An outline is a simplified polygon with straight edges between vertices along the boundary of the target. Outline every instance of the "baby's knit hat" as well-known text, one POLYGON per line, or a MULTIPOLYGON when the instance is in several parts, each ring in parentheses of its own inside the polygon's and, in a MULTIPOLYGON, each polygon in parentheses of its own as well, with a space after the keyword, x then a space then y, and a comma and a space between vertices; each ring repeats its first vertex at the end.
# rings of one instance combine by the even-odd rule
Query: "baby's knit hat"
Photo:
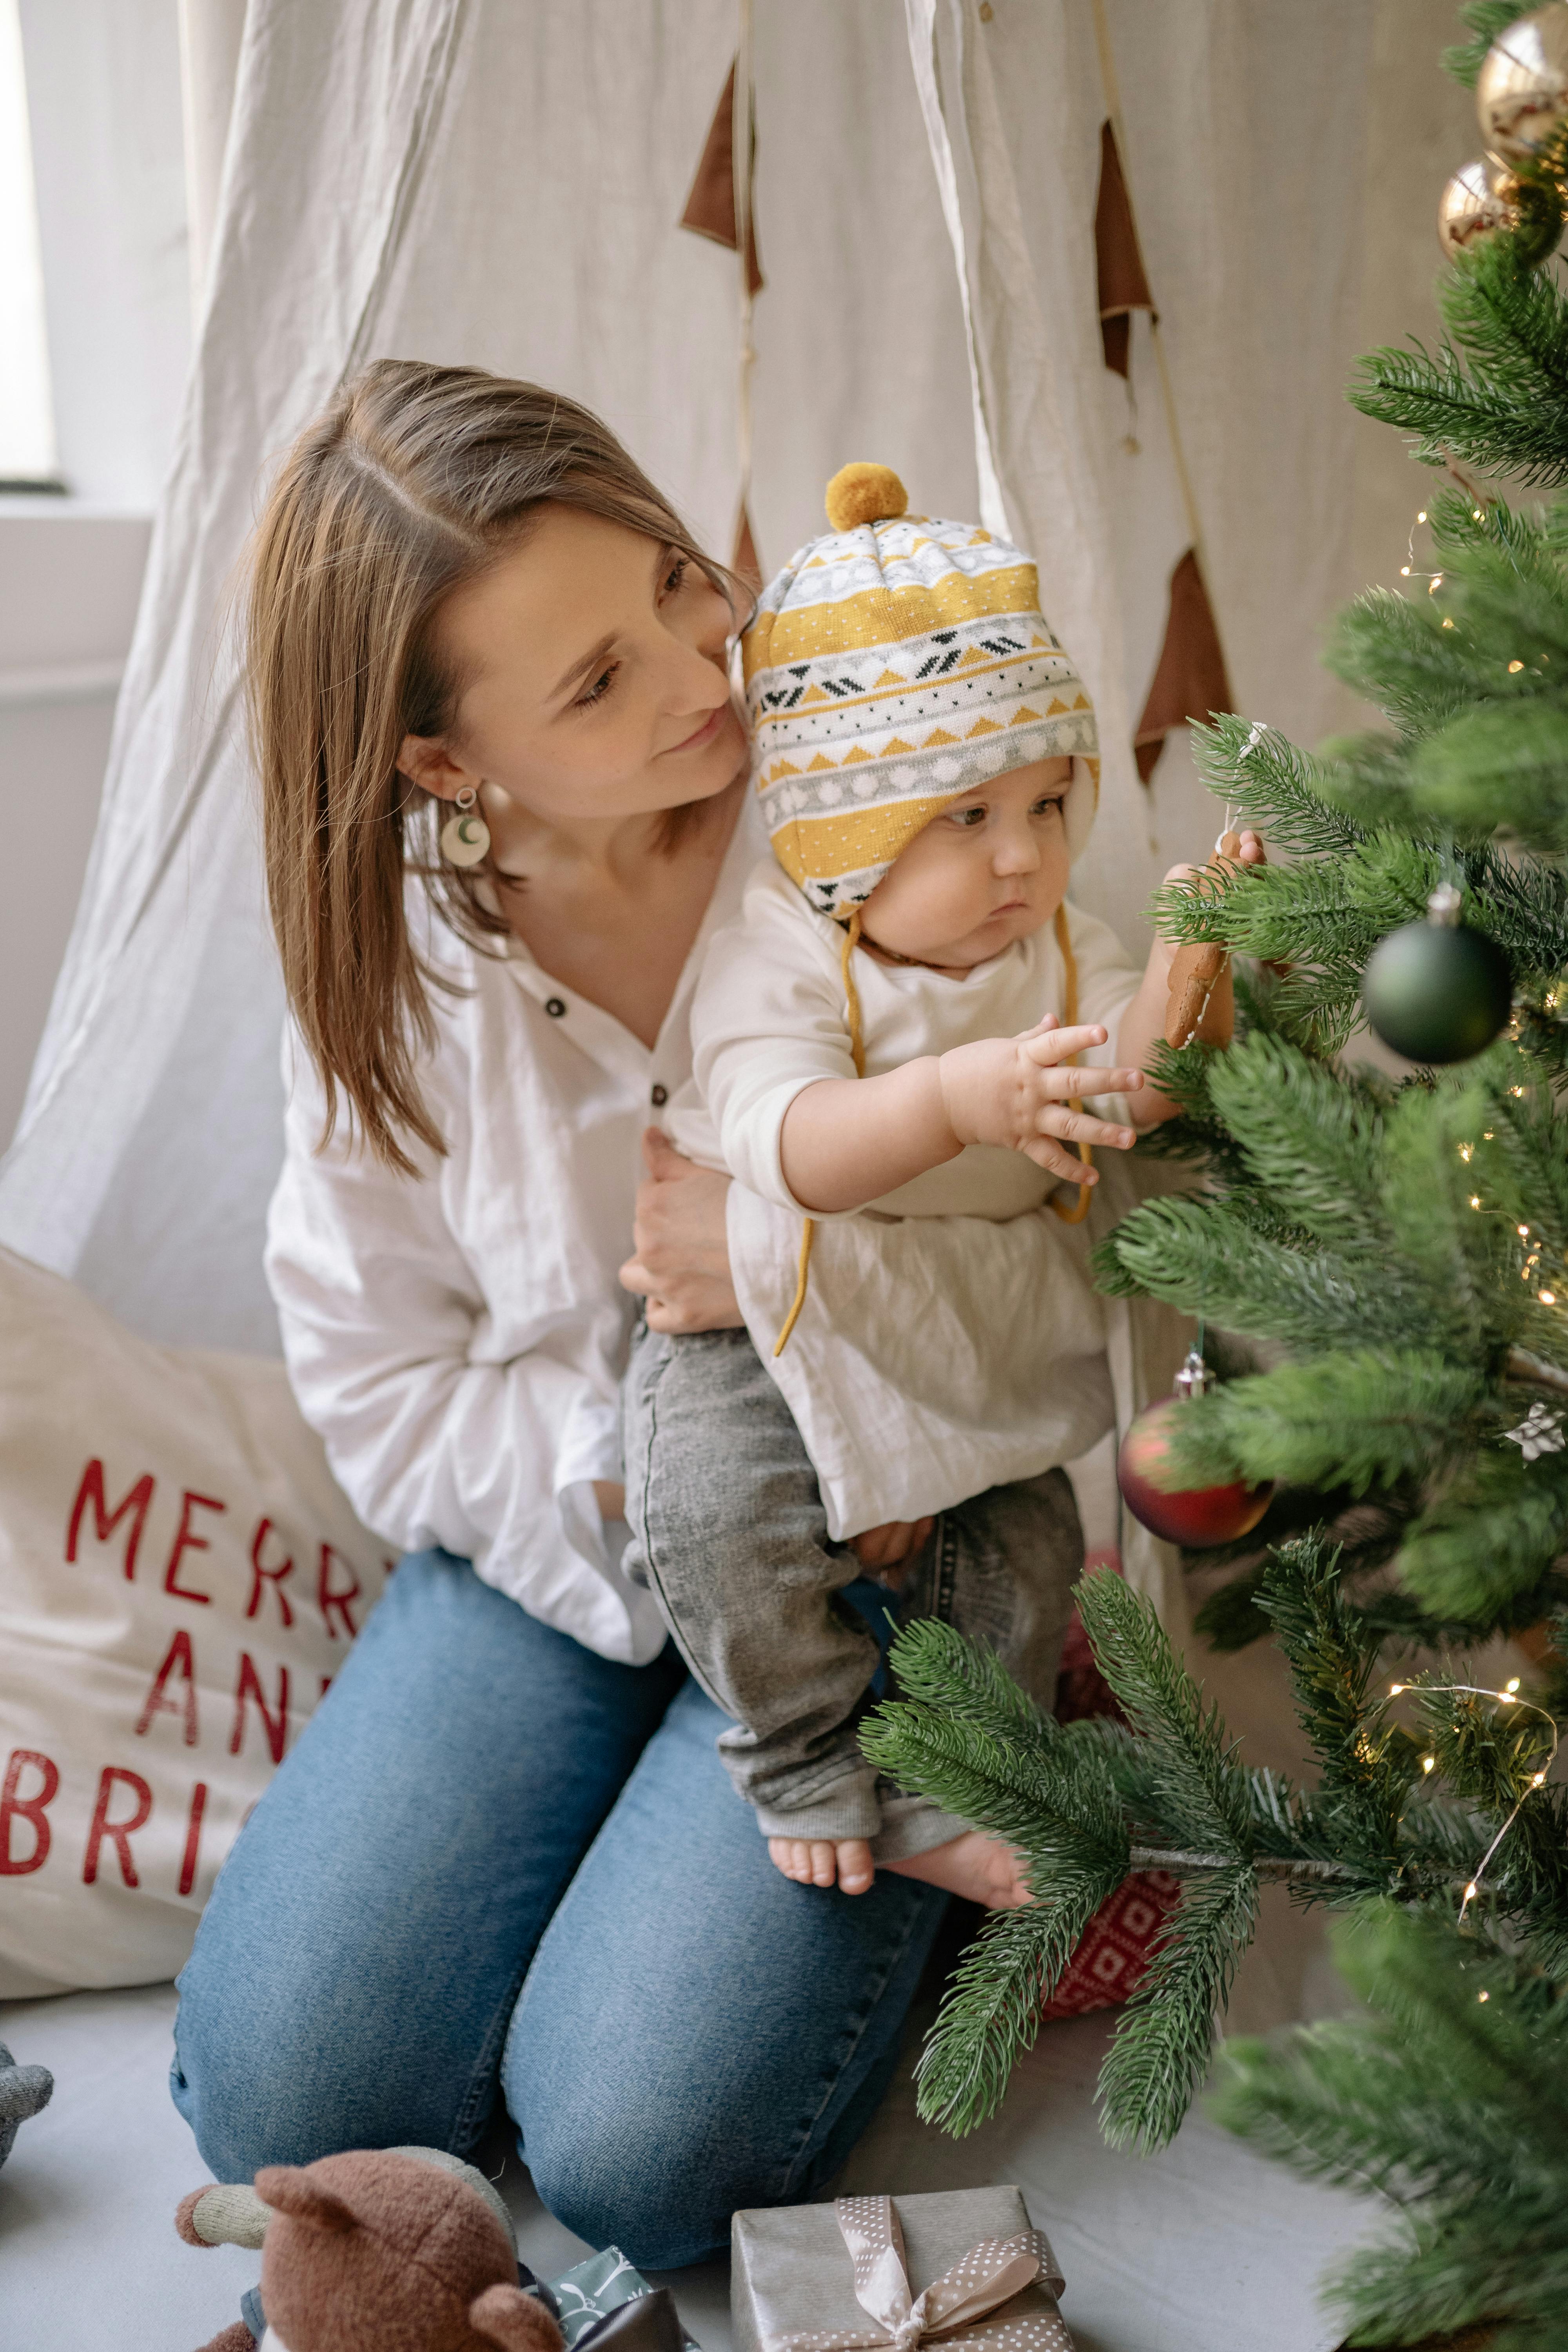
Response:
POLYGON ((904 487, 889 467, 854 463, 836 474, 826 493, 830 531, 802 549, 766 588, 742 643, 753 774, 775 856, 818 912, 846 918, 868 898, 897 856, 946 803, 998 774, 1041 760, 1071 754, 1076 765, 1063 811, 1070 857, 1087 840, 1099 792, 1098 739, 1092 707, 1073 666, 1040 614, 1037 568, 1015 547, 975 526, 907 515, 904 487))

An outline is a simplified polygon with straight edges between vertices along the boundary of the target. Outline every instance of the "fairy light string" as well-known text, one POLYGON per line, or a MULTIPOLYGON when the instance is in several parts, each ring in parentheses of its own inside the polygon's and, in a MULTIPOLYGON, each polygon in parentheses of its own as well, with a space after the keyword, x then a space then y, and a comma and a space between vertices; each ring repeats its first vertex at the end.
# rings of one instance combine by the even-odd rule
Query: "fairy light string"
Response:
MULTIPOLYGON (((1391 1699, 1411 1690, 1425 1695, 1467 1695, 1488 1698, 1503 1705, 1539 1717, 1547 1726, 1552 1739, 1544 1765, 1533 1772, 1477 1865, 1466 1887, 1458 1916, 1462 1927, 1470 1904, 1480 1891, 1486 1871, 1517 1820, 1530 1796, 1545 1783, 1558 1753, 1559 1733, 1555 1719, 1548 1710, 1519 1696, 1520 1677, 1514 1676, 1502 1690, 1463 1683, 1442 1684, 1392 1682, 1388 1692, 1391 1699)), ((1422 1770, 1429 1776, 1436 1768, 1436 1756, 1422 1757, 1422 1770)))

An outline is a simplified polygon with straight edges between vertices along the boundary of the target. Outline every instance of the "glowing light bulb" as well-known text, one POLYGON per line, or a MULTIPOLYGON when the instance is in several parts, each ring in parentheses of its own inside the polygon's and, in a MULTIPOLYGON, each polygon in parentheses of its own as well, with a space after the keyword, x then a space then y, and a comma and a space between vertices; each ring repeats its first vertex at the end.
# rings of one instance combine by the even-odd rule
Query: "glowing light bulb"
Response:
POLYGON ((1531 1777, 1531 1785, 1534 1787, 1540 1787, 1545 1782, 1546 1775, 1544 1771, 1539 1771, 1531 1777))
POLYGON ((1538 1299, 1540 1303, 1551 1307, 1556 1304, 1555 1293, 1543 1289, 1538 1293, 1538 1299))
POLYGON ((1481 1206, 1480 1196, 1469 1196, 1469 1204, 1473 1211, 1479 1211, 1481 1206))
POLYGON ((1483 1990, 1478 1996, 1478 2002, 1484 2003, 1489 2000, 1489 1993, 1483 1990))
POLYGON ((1455 625, 1453 619, 1446 616, 1443 620, 1441 625, 1444 629, 1452 629, 1455 625))
POLYGON ((1443 584, 1444 573, 1438 572, 1433 576, 1429 583, 1429 594, 1435 594, 1439 587, 1443 584))
POLYGON ((1482 519, 1482 510, 1479 507, 1472 508, 1472 519, 1479 520, 1482 519))
POLYGON ((1427 519, 1426 510, 1419 510, 1417 514, 1416 520, 1418 524, 1425 523, 1427 519))
POLYGON ((1521 660, 1511 659, 1507 666, 1509 674, 1516 674, 1523 670, 1524 665, 1521 660))
POLYGON ((1520 1689, 1521 1679, 1518 1675, 1510 1678, 1507 1684, 1505 1695, 1510 1696, 1520 1689))
POLYGON ((1422 1759, 1422 1768, 1425 1773, 1431 1773, 1436 1768, 1436 1758, 1430 1754, 1422 1759))
POLYGON ((1472 1880, 1466 1888, 1465 1899, 1468 1901, 1476 1896, 1479 1891, 1478 1882, 1472 1880))
POLYGON ((1408 563, 1400 568, 1401 577, 1409 577, 1412 568, 1408 563))
POLYGON ((1390 1685, 1390 1696, 1399 1696, 1405 1687, 1401 1682, 1394 1682, 1390 1685))
POLYGON ((1473 1148, 1472 1144, 1465 1143, 1458 1146, 1458 1154, 1462 1161, 1468 1164, 1472 1157, 1473 1148))

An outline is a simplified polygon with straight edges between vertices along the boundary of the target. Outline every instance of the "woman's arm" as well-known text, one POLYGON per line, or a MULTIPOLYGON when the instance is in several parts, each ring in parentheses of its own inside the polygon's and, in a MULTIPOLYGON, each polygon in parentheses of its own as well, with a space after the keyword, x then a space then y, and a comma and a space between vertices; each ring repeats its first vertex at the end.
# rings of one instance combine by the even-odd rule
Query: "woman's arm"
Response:
POLYGON ((322 1435, 333 1472, 363 1522, 401 1550, 444 1547, 539 1617, 605 1655, 639 1662, 657 1653, 663 1633, 611 1579, 594 1490, 620 1478, 617 1403, 613 1378, 595 1366, 590 1329, 603 1302, 588 1301, 581 1338, 546 1327, 540 1344, 502 1358, 493 1354, 492 1318, 443 1210, 440 1161, 413 1179, 397 1176, 353 1145, 342 1125, 323 1152, 316 1153, 321 1096, 310 1074, 297 1070, 289 1115, 289 1154, 270 1210, 267 1262, 292 1386, 305 1418, 322 1435))

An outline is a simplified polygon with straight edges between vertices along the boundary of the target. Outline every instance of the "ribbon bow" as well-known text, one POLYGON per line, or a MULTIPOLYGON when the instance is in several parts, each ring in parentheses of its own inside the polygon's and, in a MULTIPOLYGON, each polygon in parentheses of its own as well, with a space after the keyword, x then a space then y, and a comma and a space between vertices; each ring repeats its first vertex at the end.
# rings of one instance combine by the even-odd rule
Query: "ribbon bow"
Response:
POLYGON ((836 2214, 853 2263, 856 2300, 875 2324, 871 2329, 799 2333, 776 2339, 769 2352, 915 2352, 922 2343, 963 2336, 991 2352, 1071 2352, 1070 2340, 1058 2316, 1037 2308, 982 2329, 974 2325, 1040 2278, 1057 2294, 1064 2285, 1045 2235, 1032 2229, 1009 2238, 983 2240, 945 2273, 911 2299, 902 2228, 890 2197, 844 2197, 836 2201, 836 2214))

